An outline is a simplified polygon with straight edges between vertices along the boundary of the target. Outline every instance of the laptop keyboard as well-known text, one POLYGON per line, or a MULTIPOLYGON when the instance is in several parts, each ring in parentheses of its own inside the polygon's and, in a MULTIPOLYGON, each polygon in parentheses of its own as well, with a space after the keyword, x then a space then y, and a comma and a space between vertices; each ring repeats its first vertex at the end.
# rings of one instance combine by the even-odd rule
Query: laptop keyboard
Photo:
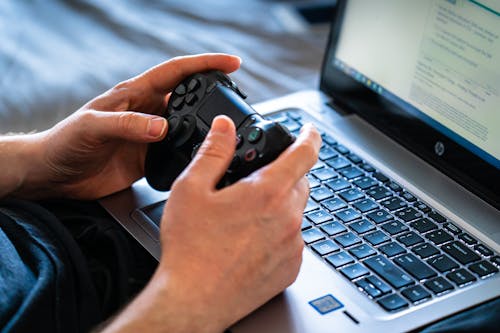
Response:
MULTIPOLYGON (((500 266, 500 256, 424 202, 372 166, 328 134, 322 133, 323 144, 319 154, 319 159, 307 175, 310 186, 310 197, 305 208, 302 224, 302 234, 305 244, 328 265, 356 286, 360 291, 387 311, 394 312, 426 302, 497 274, 500 266)), ((293 134, 298 135, 304 116, 299 110, 274 113, 266 118, 283 123, 293 134)), ((159 227, 165 201, 140 209, 159 227)))
MULTIPOLYGON (((305 244, 327 264, 351 282, 363 293, 387 311, 399 311, 449 293, 494 275, 499 271, 500 257, 487 247, 421 200, 372 166, 328 134, 322 133, 323 142, 318 161, 307 175, 310 186, 310 198, 304 211, 302 234, 305 244)), ((293 133, 297 135, 305 116, 298 110, 276 113, 267 117, 283 124, 293 133)))

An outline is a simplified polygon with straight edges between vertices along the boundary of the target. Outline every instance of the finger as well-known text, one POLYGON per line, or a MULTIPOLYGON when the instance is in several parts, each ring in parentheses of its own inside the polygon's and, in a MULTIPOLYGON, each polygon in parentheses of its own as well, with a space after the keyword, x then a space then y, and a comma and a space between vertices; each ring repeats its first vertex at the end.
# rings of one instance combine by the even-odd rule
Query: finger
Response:
POLYGON ((224 54, 219 54, 213 53, 211 54, 205 54, 190 56, 177 57, 167 61, 152 68, 137 77, 136 80, 141 83, 146 83, 158 93, 165 94, 186 77, 192 74, 209 70, 214 69, 220 70, 226 73, 230 73, 236 70, 240 67, 241 61, 240 57, 224 54))
POLYGON ((307 124, 303 126, 300 134, 294 143, 289 147, 274 161, 269 164, 262 170, 263 174, 284 188, 291 188, 304 176, 317 161, 319 150, 321 146, 321 137, 312 124, 307 124))
POLYGON ((163 117, 135 112, 128 111, 122 112, 113 112, 87 111, 82 114, 83 122, 82 126, 88 132, 93 134, 97 139, 104 140, 116 138, 134 142, 154 142, 163 139, 166 134, 168 125, 167 120, 163 117))
POLYGON ((203 183, 211 189, 215 189, 216 185, 225 173, 231 162, 235 151, 236 139, 235 126, 231 119, 226 116, 216 116, 213 121, 211 128, 205 139, 194 158, 184 172, 185 176, 194 177, 198 182, 203 183))

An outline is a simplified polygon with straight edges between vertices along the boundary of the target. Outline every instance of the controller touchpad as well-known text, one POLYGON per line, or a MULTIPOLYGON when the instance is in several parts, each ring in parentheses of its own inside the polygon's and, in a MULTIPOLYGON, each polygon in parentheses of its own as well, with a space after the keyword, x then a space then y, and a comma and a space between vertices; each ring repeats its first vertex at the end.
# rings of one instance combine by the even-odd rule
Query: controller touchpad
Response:
POLYGON ((236 93, 229 88, 225 87, 220 87, 220 89, 215 89, 210 97, 199 111, 198 116, 204 121, 207 126, 210 126, 215 116, 222 114, 227 116, 232 119, 237 129, 240 126, 248 116, 253 114, 256 112, 239 97, 236 93), (231 99, 231 103, 227 102, 231 99))

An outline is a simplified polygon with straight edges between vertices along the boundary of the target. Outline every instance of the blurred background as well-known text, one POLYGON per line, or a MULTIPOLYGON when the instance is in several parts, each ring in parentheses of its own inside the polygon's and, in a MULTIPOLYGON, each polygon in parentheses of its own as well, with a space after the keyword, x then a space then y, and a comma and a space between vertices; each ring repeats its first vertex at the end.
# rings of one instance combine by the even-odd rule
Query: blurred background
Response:
POLYGON ((225 52, 240 56, 243 60, 242 68, 231 76, 249 96, 248 101, 253 103, 303 89, 313 89, 317 87, 323 52, 328 34, 328 20, 334 0, 285 1, 271 0, 198 0, 194 1, 178 0, 153 1, 129 0, 104 1, 100 0, 37 0, 30 1, 2 0, 0 6, 0 133, 39 131, 48 128, 77 109, 88 100, 108 89, 120 81, 135 75, 156 64, 176 56, 209 52, 225 52))

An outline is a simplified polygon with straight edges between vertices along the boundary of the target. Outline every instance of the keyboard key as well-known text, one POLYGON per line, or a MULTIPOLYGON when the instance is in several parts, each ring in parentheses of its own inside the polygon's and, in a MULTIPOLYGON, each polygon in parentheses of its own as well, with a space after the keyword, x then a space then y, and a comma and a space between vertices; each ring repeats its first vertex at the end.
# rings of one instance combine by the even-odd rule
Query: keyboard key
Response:
POLYGON ((391 196, 392 194, 388 189, 382 186, 377 186, 373 188, 372 188, 367 191, 367 194, 376 200, 378 200, 391 196))
POLYGON ((387 186, 392 190, 396 192, 400 192, 403 191, 402 187, 398 184, 394 182, 392 182, 392 181, 385 185, 387 186))
POLYGON ((452 281, 459 286, 462 286, 468 283, 476 280, 476 278, 470 273, 464 269, 459 269, 445 275, 447 278, 452 281))
POLYGON ((281 125, 285 126, 291 132, 293 132, 299 130, 301 126, 295 121, 291 120, 292 119, 288 119, 285 121, 281 122, 281 125))
POLYGON ((500 266, 500 256, 496 256, 490 259, 492 263, 498 266, 500 266))
POLYGON ((322 133, 322 138, 323 142, 324 142, 330 145, 336 145, 337 143, 337 142, 334 138, 329 135, 325 133, 323 135, 322 133))
POLYGON ((338 194, 341 198, 348 202, 351 202, 364 197, 364 193, 363 193, 359 190, 355 188, 351 188, 351 189, 346 190, 339 193, 338 194))
POLYGON ((318 179, 310 174, 308 174, 307 177, 308 183, 309 181, 309 186, 310 188, 314 188, 321 185, 320 181, 318 179))
POLYGON ((335 215, 335 216, 341 220, 346 223, 352 221, 361 217, 361 214, 351 208, 348 208, 348 209, 336 212, 335 215))
POLYGON ((338 170, 349 166, 350 164, 350 162, 344 158, 342 157, 335 157, 324 162, 328 165, 336 170, 338 170))
POLYGON ((395 235, 400 233, 409 229, 406 225, 399 221, 391 221, 382 225, 381 228, 385 231, 392 235, 395 235))
POLYGON ((429 289, 435 294, 437 295, 450 290, 454 289, 452 285, 442 277, 437 277, 424 283, 425 286, 429 289))
POLYGON ((319 205, 311 199, 308 199, 306 206, 304 210, 304 213, 307 213, 311 211, 319 208, 319 205))
POLYGON ((354 262, 354 260, 350 255, 343 251, 340 252, 335 254, 333 254, 327 257, 326 258, 327 261, 336 268, 349 264, 354 262))
POLYGON ((479 242, 470 235, 469 234, 464 232, 458 236, 459 239, 463 241, 468 245, 473 245, 478 243, 479 242))
POLYGON ((316 224, 318 224, 331 220, 333 220, 333 216, 329 214, 329 213, 322 209, 317 209, 319 210, 316 210, 307 214, 306 217, 311 221, 316 224))
POLYGON ((334 196, 334 193, 330 190, 324 186, 321 186, 311 190, 310 195, 313 199, 317 201, 321 201, 329 198, 334 196))
POLYGON ((426 218, 422 218, 410 223, 411 227, 415 229, 420 233, 424 233, 433 230, 437 229, 437 225, 430 220, 426 218))
POLYGON ((379 230, 376 231, 365 235, 364 238, 373 245, 375 246, 383 243, 390 240, 390 237, 386 235, 386 234, 379 230))
POLYGON ((319 152, 319 159, 324 160, 325 160, 339 156, 338 155, 338 153, 328 146, 325 146, 321 148, 319 152))
POLYGON ((418 211, 411 207, 410 207, 403 209, 396 212, 395 211, 395 215, 404 221, 407 222, 414 220, 418 218, 422 217, 422 213, 418 212, 418 211))
POLYGON ((409 306, 408 305, 408 304, 403 298, 396 294, 390 294, 392 295, 388 295, 381 298, 377 301, 385 310, 390 311, 394 311, 402 309, 409 306))
POLYGON ((399 198, 397 197, 392 197, 385 199, 379 203, 384 206, 384 207, 391 211, 394 211, 402 208, 407 206, 407 203, 399 198))
POLYGON ((349 227, 357 233, 360 234, 362 234, 375 229, 375 227, 372 223, 365 219, 361 219, 363 220, 356 221, 350 224, 349 227))
POLYGON ((354 207, 363 213, 376 209, 378 207, 377 203, 370 199, 363 199, 352 204, 354 207))
POLYGON ((397 240, 402 243, 406 246, 409 247, 419 243, 422 243, 424 240, 420 236, 413 232, 409 232, 407 233, 397 237, 397 240))
POLYGON ((446 272, 458 267, 458 264, 451 259, 447 256, 443 254, 437 256, 427 260, 427 263, 436 269, 441 273, 446 272))
POLYGON ((415 203, 414 206, 415 207, 424 213, 431 211, 431 209, 428 205, 424 204, 426 203, 420 202, 419 201, 415 203))
POLYGON ((413 284, 413 279, 408 275, 398 268, 386 258, 380 255, 363 260, 365 265, 366 265, 390 284, 397 289, 413 284))
POLYGON ((384 175, 384 174, 380 172, 377 172, 373 174, 373 177, 380 181, 380 182, 385 183, 389 181, 389 178, 384 175))
POLYGON ((317 229, 312 228, 301 232, 303 233, 302 234, 302 236, 305 243, 309 244, 321 239, 325 238, 325 235, 317 229))
POLYGON ((438 274, 427 265, 419 259, 412 254, 404 254, 392 260, 398 265, 408 272, 414 277, 418 280, 421 280, 433 277, 438 274))
POLYGON ((453 240, 453 238, 450 234, 445 231, 441 229, 439 230, 435 230, 430 232, 425 235, 425 237, 437 245, 453 240))
POLYGON ((322 161, 318 159, 316 163, 315 163, 311 169, 312 170, 320 169, 321 168, 326 167, 326 164, 322 161))
POLYGON ((352 166, 341 169, 341 170, 338 171, 339 173, 348 179, 353 179, 364 175, 364 174, 359 168, 352 166))
POLYGON ((366 215, 371 220, 376 223, 378 224, 389 220, 393 219, 393 217, 390 213, 383 209, 379 209, 379 210, 374 211, 366 215))
POLYGON ((349 253, 353 255, 358 259, 362 259, 370 256, 376 253, 376 251, 370 246, 366 244, 361 244, 349 249, 349 253))
POLYGON ((302 112, 300 111, 289 111, 286 113, 288 116, 288 117, 294 120, 299 121, 301 118, 302 120, 302 112))
POLYGON ((333 222, 327 223, 326 223, 320 226, 320 228, 330 236, 338 234, 347 230, 342 224, 336 221, 333 222))
POLYGON ((402 295, 413 303, 415 303, 422 300, 431 298, 431 294, 427 291, 421 286, 417 285, 418 286, 413 286, 405 289, 401 291, 402 295))
POLYGON ((286 113, 282 112, 281 112, 270 115, 268 115, 264 118, 266 118, 273 121, 278 122, 283 122, 287 120, 288 120, 286 113))
POLYGON ((444 245, 440 248, 456 260, 462 264, 468 264, 481 259, 481 257, 460 242, 456 241, 444 245))
POLYGON ((336 178, 338 179, 334 179, 327 182, 324 184, 334 191, 338 191, 351 187, 351 183, 342 178, 336 178))
POLYGON ((469 266, 468 268, 472 271, 477 274, 481 277, 484 277, 491 274, 496 273, 499 271, 495 266, 490 263, 486 261, 483 261, 476 263, 469 266))
POLYGON ((409 202, 413 202, 417 200, 415 196, 410 193, 405 191, 406 192, 404 192, 400 194, 405 200, 409 202))
POLYGON ((388 293, 392 291, 391 287, 381 280, 375 276, 373 275, 370 276, 366 278, 366 280, 373 285, 384 294, 388 293))
POLYGON ((313 175, 320 180, 323 181, 330 179, 337 178, 338 176, 338 174, 330 168, 326 167, 327 168, 323 168, 312 171, 311 174, 313 175))
POLYGON ((355 263, 355 264, 347 266, 341 269, 340 272, 344 275, 349 279, 352 280, 368 274, 371 273, 365 267, 358 263, 355 263))
POLYGON ((357 281, 356 280, 356 285, 364 291, 373 298, 377 297, 383 294, 382 293, 382 292, 375 287, 375 286, 365 279, 361 279, 357 281))
POLYGON ((374 179, 370 177, 366 176, 352 182, 354 183, 354 184, 363 190, 365 190, 374 186, 378 184, 378 182, 374 179))
POLYGON ((343 247, 347 247, 361 243, 361 239, 359 238, 354 234, 350 232, 349 232, 342 235, 336 237, 333 239, 343 247))
POLYGON ((439 253, 439 250, 435 247, 429 243, 423 243, 425 244, 420 244, 412 248, 412 251, 418 255, 420 257, 424 259, 439 253))
POLYGON ((361 168, 367 172, 374 172, 375 170, 375 168, 369 164, 368 163, 364 163, 360 165, 361 168))
POLYGON ((456 235, 460 234, 463 231, 452 223, 448 223, 444 225, 444 229, 451 233, 451 234, 456 235))
POLYGON ((321 202, 322 207, 323 206, 330 211, 334 211, 347 207, 347 204, 342 200, 338 198, 333 198, 331 199, 325 200, 321 202))
POLYGON ((397 243, 395 242, 390 242, 390 243, 382 245, 378 248, 381 252, 385 254, 386 256, 391 257, 401 254, 406 252, 406 250, 397 243))
POLYGON ((428 215, 431 219, 438 223, 444 223, 446 220, 447 219, 438 213, 434 211, 431 212, 429 212, 428 215))
POLYGON ((363 160, 357 155, 353 153, 349 153, 351 154, 347 154, 346 156, 352 163, 356 164, 360 164, 363 160))
POLYGON ((348 154, 350 153, 349 149, 348 149, 344 146, 339 144, 335 146, 335 150, 336 150, 340 153, 344 155, 348 154))
POLYGON ((338 251, 340 248, 332 241, 327 239, 323 241, 316 243, 311 246, 313 250, 317 252, 320 255, 325 255, 332 252, 338 251))
POLYGON ((301 230, 304 230, 309 228, 313 226, 312 225, 309 220, 306 219, 308 218, 303 217, 302 221, 301 230))
POLYGON ((475 246, 474 245, 474 249, 480 253, 482 255, 486 257, 489 257, 493 255, 494 254, 493 251, 484 245, 483 244, 479 244, 475 246))

